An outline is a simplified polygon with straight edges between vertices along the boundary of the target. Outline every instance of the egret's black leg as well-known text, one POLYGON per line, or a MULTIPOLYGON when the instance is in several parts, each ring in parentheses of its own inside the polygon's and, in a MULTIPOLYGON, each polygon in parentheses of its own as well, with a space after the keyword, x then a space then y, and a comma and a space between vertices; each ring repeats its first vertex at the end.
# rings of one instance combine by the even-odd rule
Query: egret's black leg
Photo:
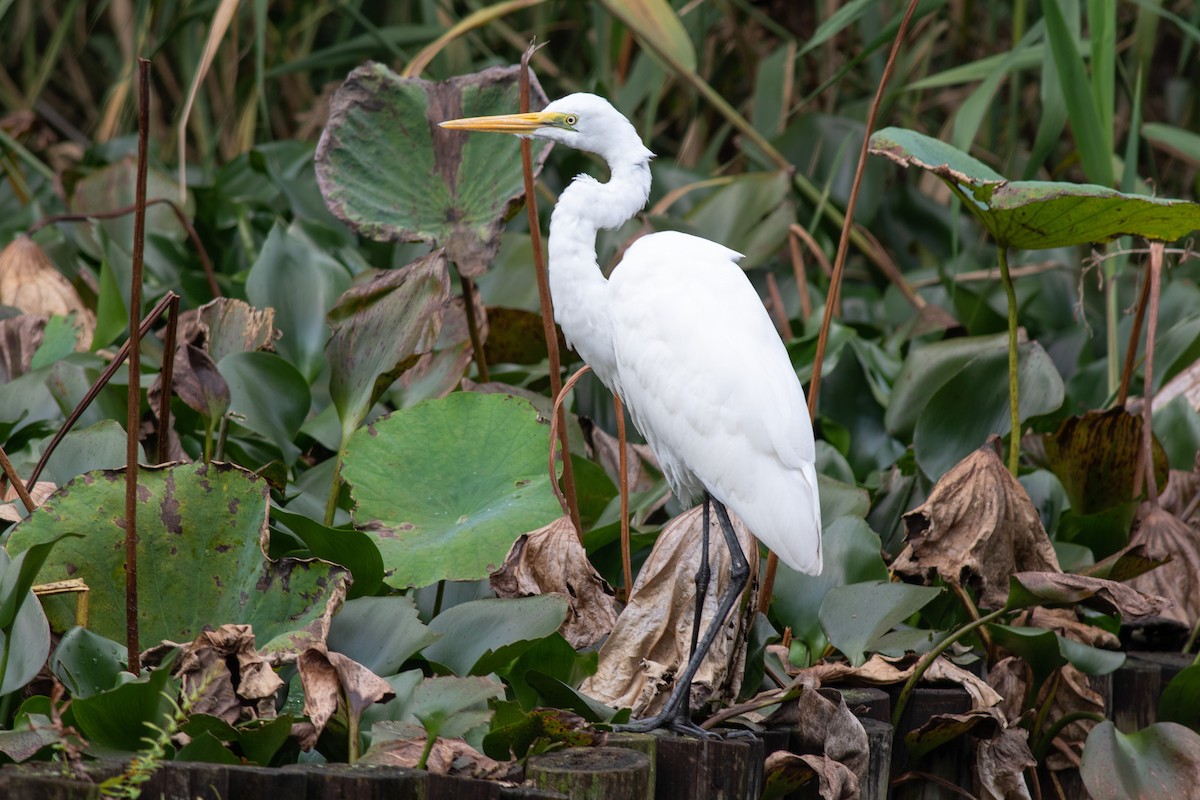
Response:
POLYGON ((711 577, 709 557, 709 541, 711 496, 705 491, 702 511, 701 559, 695 578, 695 596, 694 621, 689 652, 689 661, 696 651, 702 619, 703 607, 711 577))
POLYGON ((695 735, 713 735, 692 723, 688 717, 687 706, 692 680, 709 649, 722 629, 731 611, 748 581, 750 573, 749 564, 737 538, 727 511, 721 501, 711 498, 731 557, 730 566, 730 582, 720 600, 716 614, 684 670, 676 678, 675 686, 663 709, 655 716, 634 721, 624 725, 614 726, 614 730, 638 732, 645 732, 669 725, 679 731, 695 735))

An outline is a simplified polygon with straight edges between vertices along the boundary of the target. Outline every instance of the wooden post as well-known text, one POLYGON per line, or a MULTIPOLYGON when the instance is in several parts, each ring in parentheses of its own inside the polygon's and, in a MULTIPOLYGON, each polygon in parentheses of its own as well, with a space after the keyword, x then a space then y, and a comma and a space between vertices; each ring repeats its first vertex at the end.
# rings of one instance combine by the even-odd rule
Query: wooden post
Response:
MULTIPOLYGON (((891 765, 892 761, 892 744, 894 732, 891 723, 871 717, 859 717, 868 739, 869 756, 867 774, 860 782, 861 800, 888 800, 889 794, 891 765)), ((889 714, 885 706, 884 712, 889 714)))
POLYGON ((761 795, 763 783, 764 746, 761 740, 703 740, 673 736, 661 736, 658 742, 657 777, 654 798, 658 800, 694 800, 701 797, 710 800, 741 800, 745 798, 757 798, 761 795))
POLYGON ((528 758, 526 769, 527 779, 540 789, 547 789, 565 794, 574 800, 652 800, 654 788, 650 781, 651 763, 647 754, 628 749, 606 746, 591 748, 571 748, 528 758))

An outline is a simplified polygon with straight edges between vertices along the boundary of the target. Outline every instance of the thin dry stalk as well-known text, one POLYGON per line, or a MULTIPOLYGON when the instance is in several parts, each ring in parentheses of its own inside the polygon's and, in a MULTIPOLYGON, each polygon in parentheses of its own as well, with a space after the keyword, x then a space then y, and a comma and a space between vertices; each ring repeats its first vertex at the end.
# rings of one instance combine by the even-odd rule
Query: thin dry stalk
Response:
POLYGON ((158 419, 159 425, 157 452, 159 465, 165 463, 169 458, 170 422, 170 400, 172 392, 174 355, 177 341, 179 309, 179 296, 173 292, 168 292, 170 314, 164 338, 164 348, 161 372, 162 382, 158 419))
MULTIPOLYGON (((562 404, 568 394, 582 376, 591 371, 590 367, 586 364, 567 380, 560 391, 555 395, 550 424, 550 445, 548 459, 548 470, 551 480, 552 488, 562 508, 565 515, 570 516, 570 505, 555 477, 557 472, 555 468, 559 439, 565 428, 565 423, 560 424, 560 420, 564 420, 565 416, 562 412, 562 404)), ((576 527, 577 536, 582 544, 582 528, 576 527)))
POLYGON ((460 279, 464 304, 464 308, 468 329, 469 336, 480 382, 487 383, 490 379, 478 321, 475 314, 475 302, 476 294, 474 282, 471 278, 460 273, 460 279))
POLYGON ((129 672, 140 675, 137 569, 137 524, 138 437, 140 426, 140 322, 146 213, 146 187, 148 168, 149 86, 150 61, 139 57, 138 62, 139 71, 138 148, 132 264, 129 309, 129 344, 128 367, 125 523, 126 585, 126 643, 129 672))
POLYGON ((2 467, 3 473, 11 484, 28 512, 32 513, 36 507, 34 502, 28 492, 25 485, 21 480, 2 446, 0 448, 0 467, 2 467))
POLYGON ((794 337, 784 306, 782 297, 774 273, 767 272, 767 292, 776 325, 781 337, 786 341, 794 337))
MULTIPOLYGON (((547 269, 542 253, 540 225, 534 188, 530 141, 522 137, 521 146, 526 207, 528 212, 531 242, 537 280, 544 335, 547 347, 552 395, 557 399, 562 392, 561 369, 547 269)), ((564 412, 559 408, 555 415, 562 451, 563 465, 562 481, 566 499, 565 509, 575 527, 578 536, 582 537, 582 528, 575 485, 564 412)), ((530 100, 528 60, 537 48, 532 43, 521 58, 519 110, 523 113, 528 113, 530 100)), ((551 475, 557 495, 558 489, 552 469, 551 475)))
MULTIPOLYGON (((124 364, 130 350, 130 343, 128 339, 121 347, 113 359, 89 389, 46 447, 38 462, 31 473, 28 484, 34 485, 45 467, 50 457, 65 436, 73 427, 120 367, 124 364)), ((151 327, 162 315, 170 305, 174 292, 168 292, 141 322, 139 329, 139 338, 147 335, 151 327)))
POLYGON ((1137 347, 1149 299, 1151 278, 1148 272, 1143 278, 1136 306, 1135 315, 1124 360, 1116 405, 1122 408, 1127 403, 1129 389, 1136 361, 1137 347))
MULTIPOLYGON (((867 159, 870 135, 875 126, 876 120, 886 87, 890 80, 901 45, 906 39, 910 23, 919 0, 910 0, 894 41, 879 84, 869 110, 861 149, 854 179, 845 212, 843 226, 826 300, 825 311, 818 338, 808 396, 809 415, 815 420, 823 361, 834 309, 836 307, 853 227, 853 218, 867 159)), ((772 551, 769 555, 759 598, 759 611, 765 614, 769 607, 773 593, 773 586, 778 566, 778 558, 772 551)))
POLYGON ((1146 477, 1147 499, 1153 507, 1158 507, 1159 501, 1153 458, 1152 408, 1153 404, 1153 365, 1159 307, 1163 258, 1163 244, 1153 241, 1150 248, 1149 301, 1149 315, 1146 342, 1142 437, 1143 435, 1143 471, 1146 477))

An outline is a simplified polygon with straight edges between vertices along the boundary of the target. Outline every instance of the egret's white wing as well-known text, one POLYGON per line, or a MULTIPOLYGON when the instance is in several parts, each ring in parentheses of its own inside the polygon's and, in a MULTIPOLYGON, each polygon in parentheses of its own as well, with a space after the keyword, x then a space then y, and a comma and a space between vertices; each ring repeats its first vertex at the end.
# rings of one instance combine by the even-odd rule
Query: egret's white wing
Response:
POLYGON ((610 278, 612 331, 617 367, 618 388, 637 426, 656 453, 673 488, 686 502, 705 488, 736 512, 755 534, 794 569, 817 572, 821 566, 819 504, 817 499, 814 440, 803 393, 787 354, 756 292, 735 261, 741 255, 705 239, 666 231, 641 238, 632 245, 610 278))

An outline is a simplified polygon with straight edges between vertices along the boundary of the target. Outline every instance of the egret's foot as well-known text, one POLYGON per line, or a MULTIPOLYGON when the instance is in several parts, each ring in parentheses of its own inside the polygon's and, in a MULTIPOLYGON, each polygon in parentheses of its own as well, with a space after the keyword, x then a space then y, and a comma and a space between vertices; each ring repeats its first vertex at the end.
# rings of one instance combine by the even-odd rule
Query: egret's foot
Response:
POLYGON ((681 735, 694 737, 699 739, 712 740, 720 740, 723 738, 721 734, 717 732, 704 729, 685 716, 679 716, 670 722, 668 727, 673 731, 681 735))

